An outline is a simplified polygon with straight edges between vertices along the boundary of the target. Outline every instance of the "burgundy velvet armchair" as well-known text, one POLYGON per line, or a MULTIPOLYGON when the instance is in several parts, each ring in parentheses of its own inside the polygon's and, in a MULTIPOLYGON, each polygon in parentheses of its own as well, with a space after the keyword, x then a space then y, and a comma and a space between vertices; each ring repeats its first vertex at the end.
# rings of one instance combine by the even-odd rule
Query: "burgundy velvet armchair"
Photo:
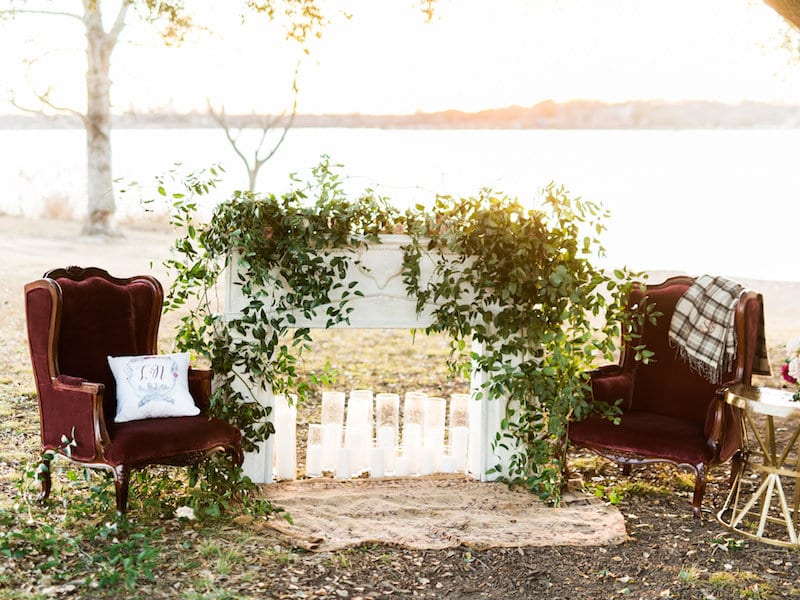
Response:
POLYGON ((574 446, 583 447, 622 465, 626 475, 634 465, 664 462, 695 471, 695 483, 692 507, 695 518, 701 518, 701 505, 706 486, 708 468, 734 458, 733 472, 741 466, 738 414, 723 401, 725 387, 735 382, 750 384, 762 314, 762 297, 749 290, 740 296, 735 308, 737 351, 731 372, 723 375, 721 384, 712 383, 690 367, 669 343, 669 326, 677 301, 694 282, 693 278, 680 276, 671 278, 660 284, 633 289, 629 301, 629 306, 653 303, 662 314, 655 323, 646 322, 639 339, 633 345, 643 344, 655 353, 655 361, 645 364, 634 360, 635 351, 628 346, 623 348, 618 365, 607 365, 592 373, 591 383, 594 400, 612 403, 622 398, 622 415, 619 425, 597 414, 569 425, 569 442, 574 446))
POLYGON ((117 512, 126 513, 130 472, 153 464, 183 466, 198 463, 216 451, 224 451, 239 466, 243 459, 240 430, 228 423, 206 415, 211 391, 211 371, 188 369, 188 390, 200 411, 199 415, 151 418, 115 423, 117 398, 116 385, 107 357, 155 355, 157 351, 157 335, 163 301, 163 289, 155 278, 148 276, 117 278, 98 268, 71 267, 48 271, 43 278, 25 285, 25 297, 28 337, 39 405, 43 470, 40 500, 48 498, 51 486, 49 452, 56 452, 86 466, 111 470, 115 483, 117 512), (63 436, 71 440, 69 452, 65 451, 63 436))

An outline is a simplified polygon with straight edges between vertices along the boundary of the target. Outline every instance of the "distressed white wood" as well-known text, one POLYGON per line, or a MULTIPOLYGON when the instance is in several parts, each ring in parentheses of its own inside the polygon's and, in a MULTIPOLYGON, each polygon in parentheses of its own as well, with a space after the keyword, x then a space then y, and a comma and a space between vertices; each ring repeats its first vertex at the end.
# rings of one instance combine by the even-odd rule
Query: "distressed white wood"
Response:
MULTIPOLYGON (((408 296, 402 279, 403 247, 411 242, 406 235, 382 235, 380 244, 369 244, 353 252, 340 251, 354 258, 347 274, 347 281, 357 281, 357 289, 364 295, 349 297, 347 306, 353 309, 348 323, 338 323, 334 328, 371 329, 422 329, 432 324, 434 305, 429 303, 418 313, 416 309, 416 298, 408 296)), ((495 479, 497 474, 487 475, 485 471, 499 463, 504 469, 508 462, 507 453, 493 451, 492 446, 505 413, 505 399, 484 397, 473 401, 470 407, 470 434, 468 464, 469 473, 475 478, 484 481, 495 479)), ((273 482, 273 467, 272 463, 274 435, 261 444, 259 452, 245 453, 244 474, 257 483, 273 482)), ((226 279, 225 304, 227 316, 234 319, 248 303, 240 288, 237 272, 230 270, 226 279)), ((308 319, 296 312, 297 327, 327 328, 326 306, 318 308, 316 318, 308 319)), ((420 265, 420 278, 423 283, 429 281, 434 272, 434 258, 423 253, 420 265)), ((485 381, 485 374, 473 370, 470 387, 474 395, 485 381)), ((274 406, 272 393, 267 385, 268 392, 259 392, 256 400, 267 406, 274 406)), ((260 389, 259 382, 253 382, 252 389, 260 389)), ((472 351, 481 352, 482 348, 476 345, 472 351)), ((241 392, 253 395, 243 386, 241 392)), ((231 264, 236 265, 235 256, 231 264)))

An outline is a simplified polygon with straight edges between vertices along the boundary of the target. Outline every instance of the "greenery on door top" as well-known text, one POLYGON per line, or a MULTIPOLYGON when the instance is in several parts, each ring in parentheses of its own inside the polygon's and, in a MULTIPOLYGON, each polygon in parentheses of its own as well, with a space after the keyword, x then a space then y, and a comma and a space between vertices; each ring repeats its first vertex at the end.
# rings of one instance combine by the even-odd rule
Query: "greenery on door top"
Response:
MULTIPOLYGON (((238 192, 217 207, 208 222, 198 222, 196 197, 212 192, 218 173, 182 179, 178 192, 170 192, 165 181, 158 191, 174 204, 173 223, 182 231, 168 265, 174 275, 166 309, 188 308, 178 333, 178 346, 207 358, 216 375, 212 411, 243 429, 247 451, 273 432, 268 406, 249 398, 260 398, 264 390, 254 389, 245 374, 270 384, 275 393, 307 394, 309 383, 298 377, 297 362, 312 341, 309 329, 297 326, 295 314, 308 318, 325 315, 328 327, 349 321, 352 299, 361 294, 356 283, 346 279, 348 266, 357 261, 360 246, 379 242, 381 233, 405 233, 409 239, 404 255, 403 282, 420 309, 433 302, 435 319, 427 331, 449 333, 452 343, 450 367, 455 372, 469 372, 473 359, 489 378, 481 393, 510 399, 503 430, 495 442, 513 453, 507 478, 554 502, 560 497, 566 448, 564 442, 568 422, 585 416, 594 408, 613 418, 616 406, 593 407, 587 372, 599 359, 612 360, 618 339, 635 337, 636 322, 625 303, 634 273, 621 269, 608 274, 593 262, 604 254, 600 239, 607 215, 597 204, 570 197, 563 188, 548 185, 532 209, 505 195, 486 190, 471 198, 437 197, 432 208, 418 205, 402 213, 370 190, 356 197, 347 194, 337 168, 325 156, 306 183, 294 177, 290 191, 280 196, 238 192), (232 272, 246 300, 242 313, 226 319, 219 301, 224 276, 231 261, 236 261, 232 272), (426 254, 436 263, 433 278, 421 278, 418 260, 426 254), (473 341, 483 345, 484 351, 473 354, 467 351, 473 341)), ((246 486, 237 473, 220 474, 218 462, 209 485, 246 486)), ((316 383, 330 384, 328 373, 321 373, 316 383)))

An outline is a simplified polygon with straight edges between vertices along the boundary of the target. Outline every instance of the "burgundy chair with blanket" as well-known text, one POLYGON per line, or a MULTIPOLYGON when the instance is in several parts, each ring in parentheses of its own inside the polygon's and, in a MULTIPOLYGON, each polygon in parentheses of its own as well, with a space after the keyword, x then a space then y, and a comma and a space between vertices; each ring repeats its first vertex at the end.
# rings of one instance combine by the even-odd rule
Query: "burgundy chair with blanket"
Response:
POLYGON ((167 380, 177 382, 194 415, 141 418, 122 420, 117 413, 117 384, 107 357, 133 357, 142 364, 160 364, 166 357, 148 363, 143 357, 157 354, 157 335, 163 301, 163 289, 157 280, 149 276, 117 278, 98 268, 71 267, 48 271, 43 278, 25 285, 25 297, 28 337, 39 405, 43 470, 40 500, 46 499, 50 493, 49 451, 54 451, 88 467, 109 469, 113 474, 116 490, 116 507, 119 514, 126 511, 131 470, 155 464, 183 466, 197 463, 216 451, 225 451, 238 466, 243 460, 240 431, 229 423, 206 415, 211 391, 211 371, 175 368, 167 380), (69 450, 65 450, 64 436, 70 441, 69 450))
POLYGON ((680 275, 644 289, 635 286, 628 301, 630 306, 652 303, 662 314, 655 323, 645 322, 641 338, 630 345, 643 344, 655 353, 654 361, 646 365, 634 360, 635 351, 628 346, 623 348, 618 365, 607 365, 592 373, 591 383, 594 400, 612 403, 621 398, 622 417, 618 425, 596 414, 569 426, 569 440, 574 446, 583 447, 623 465, 623 472, 627 474, 631 465, 664 462, 695 471, 695 483, 692 509, 695 517, 700 518, 709 465, 721 464, 734 456, 734 471, 740 467, 740 433, 737 414, 724 401, 724 388, 734 382, 750 384, 760 333, 763 341, 763 311, 761 294, 746 290, 735 303, 735 327, 737 348, 732 368, 720 378, 720 384, 709 381, 690 365, 669 342, 670 324, 677 302, 696 280, 680 275))

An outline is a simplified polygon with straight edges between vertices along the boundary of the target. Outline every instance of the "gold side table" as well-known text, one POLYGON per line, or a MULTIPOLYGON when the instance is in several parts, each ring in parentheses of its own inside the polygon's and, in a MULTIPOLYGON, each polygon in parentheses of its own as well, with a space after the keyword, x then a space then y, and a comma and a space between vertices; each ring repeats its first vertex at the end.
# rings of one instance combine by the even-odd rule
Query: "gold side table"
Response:
POLYGON ((800 403, 792 401, 792 393, 776 389, 735 384, 727 390, 725 402, 739 409, 742 440, 743 463, 735 477, 730 491, 721 510, 717 514, 718 521, 730 530, 749 538, 780 546, 798 546, 798 507, 800 503, 800 478, 797 441, 800 434, 800 403), (788 437, 783 444, 776 439, 776 418, 781 427, 786 429, 788 437), (755 474, 761 476, 755 491, 750 491, 752 481, 745 476, 755 474))

